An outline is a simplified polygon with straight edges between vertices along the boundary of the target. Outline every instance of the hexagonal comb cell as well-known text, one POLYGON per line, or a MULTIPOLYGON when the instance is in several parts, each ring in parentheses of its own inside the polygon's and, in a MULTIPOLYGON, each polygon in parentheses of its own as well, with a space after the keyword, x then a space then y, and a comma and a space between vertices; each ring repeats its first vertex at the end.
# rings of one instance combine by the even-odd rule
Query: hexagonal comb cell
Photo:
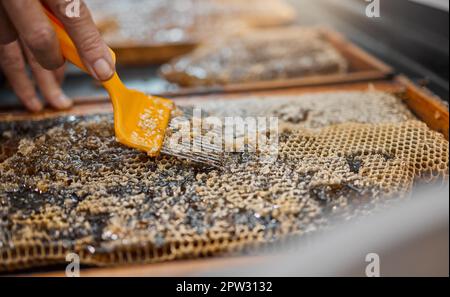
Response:
POLYGON ((416 182, 422 180, 433 182, 448 180, 448 141, 416 119, 396 97, 381 92, 340 92, 286 97, 281 95, 263 98, 251 97, 243 100, 204 102, 202 108, 210 114, 221 116, 229 114, 279 116, 279 157, 272 163, 262 165, 253 154, 230 154, 226 169, 218 169, 195 165, 165 155, 154 160, 142 153, 122 146, 115 141, 112 115, 83 116, 28 122, 0 122, 0 270, 4 271, 64 262, 66 252, 77 252, 84 264, 99 265, 115 265, 127 263, 144 263, 223 254, 262 245, 294 235, 302 235, 332 226, 335 220, 370 214, 407 195, 416 182))

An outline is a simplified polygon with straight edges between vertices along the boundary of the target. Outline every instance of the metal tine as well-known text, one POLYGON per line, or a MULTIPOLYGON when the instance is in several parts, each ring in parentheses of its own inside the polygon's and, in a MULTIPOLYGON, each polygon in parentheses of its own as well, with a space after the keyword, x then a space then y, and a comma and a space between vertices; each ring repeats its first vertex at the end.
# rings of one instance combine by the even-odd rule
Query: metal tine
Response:
POLYGON ((177 153, 182 154, 188 156, 190 155, 195 156, 199 156, 203 157, 207 159, 211 159, 222 160, 223 158, 222 152, 217 150, 216 151, 212 150, 209 151, 210 147, 206 150, 198 151, 192 151, 192 149, 190 145, 185 145, 181 144, 176 150, 172 149, 169 147, 165 147, 163 148, 163 152, 172 153, 177 153))
POLYGON ((178 151, 174 152, 175 151, 170 151, 170 149, 164 149, 163 148, 162 153, 183 159, 184 159, 213 166, 218 168, 222 168, 223 166, 223 158, 216 155, 210 155, 194 154, 191 152, 186 153, 178 151))
MULTIPOLYGON (((186 149, 183 151, 188 151, 190 152, 192 148, 191 145, 197 145, 195 146, 200 147, 205 150, 200 153, 205 154, 221 154, 223 151, 223 145, 221 142, 220 144, 216 143, 211 143, 207 141, 205 141, 205 138, 201 136, 197 136, 189 143, 179 143, 177 147, 181 150, 186 149)), ((164 143, 164 148, 166 148, 171 151, 175 150, 170 148, 168 143, 164 143)))
MULTIPOLYGON (((190 143, 182 143, 178 145, 176 149, 171 148, 169 144, 165 142, 161 152, 165 154, 195 162, 204 164, 219 168, 223 168, 223 143, 211 143, 202 135, 196 135, 190 143), (202 148, 201 151, 192 151, 192 144, 202 148)), ((187 109, 183 110, 185 115, 177 116, 170 121, 169 127, 177 129, 179 124, 185 121, 191 121, 191 117, 186 116, 190 111, 187 109)), ((221 135, 222 129, 216 128, 208 132, 210 136, 214 134, 221 135)))
POLYGON ((206 161, 221 162, 222 160, 223 159, 217 156, 209 155, 196 154, 180 152, 167 152, 170 153, 173 155, 177 154, 178 155, 182 155, 186 157, 187 158, 192 158, 201 159, 206 161))
POLYGON ((223 164, 222 159, 213 158, 199 155, 187 154, 185 154, 177 152, 172 152, 164 150, 163 149, 163 153, 176 157, 194 162, 205 164, 211 166, 218 168, 223 168, 223 164))

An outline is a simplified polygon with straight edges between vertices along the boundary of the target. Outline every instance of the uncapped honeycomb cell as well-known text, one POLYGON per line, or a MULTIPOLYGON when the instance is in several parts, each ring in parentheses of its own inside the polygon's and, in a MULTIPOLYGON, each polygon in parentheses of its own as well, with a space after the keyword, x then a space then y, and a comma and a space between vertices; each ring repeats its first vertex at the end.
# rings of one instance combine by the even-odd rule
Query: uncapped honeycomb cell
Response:
POLYGON ((22 122, 0 122, 0 271, 63 263, 68 252, 76 252, 83 263, 97 266, 166 261, 183 258, 202 257, 243 251, 288 238, 333 227, 333 221, 371 214, 408 194, 417 182, 448 182, 448 141, 415 118, 395 96, 379 92, 342 92, 260 98, 252 97, 244 100, 204 102, 200 105, 211 115, 262 115, 280 117, 280 128, 278 156, 272 163, 263 163, 254 153, 230 153, 225 156, 226 168, 219 169, 183 161, 163 155, 154 160, 143 153, 124 147, 115 141, 112 115, 97 115, 22 122))
POLYGON ((222 85, 253 82, 305 77, 315 75, 322 75, 344 73, 348 70, 348 62, 331 43, 327 41, 319 30, 311 28, 293 27, 253 30, 248 30, 227 36, 199 47, 193 52, 176 59, 170 63, 162 66, 161 73, 168 81, 184 86, 201 86, 222 85))

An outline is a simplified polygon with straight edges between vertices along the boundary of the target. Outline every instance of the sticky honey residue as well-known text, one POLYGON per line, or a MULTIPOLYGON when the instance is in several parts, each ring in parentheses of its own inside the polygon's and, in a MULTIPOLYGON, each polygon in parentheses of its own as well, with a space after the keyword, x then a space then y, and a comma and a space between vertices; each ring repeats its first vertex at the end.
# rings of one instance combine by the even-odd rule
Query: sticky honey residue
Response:
POLYGON ((154 157, 159 155, 163 145, 165 133, 170 119, 171 113, 174 108, 172 101, 165 99, 151 96, 152 106, 145 108, 142 113, 140 113, 135 130, 131 132, 131 139, 134 144, 144 148, 148 155, 154 157))

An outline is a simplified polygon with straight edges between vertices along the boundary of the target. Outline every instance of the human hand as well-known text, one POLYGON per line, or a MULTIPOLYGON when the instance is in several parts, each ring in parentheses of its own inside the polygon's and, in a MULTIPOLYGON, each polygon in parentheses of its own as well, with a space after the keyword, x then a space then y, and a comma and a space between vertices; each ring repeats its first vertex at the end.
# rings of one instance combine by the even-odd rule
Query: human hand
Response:
MULTIPOLYGON (((45 100, 53 107, 59 109, 65 109, 71 106, 72 102, 63 92, 60 86, 64 73, 64 59, 55 33, 43 10, 42 4, 35 0, 0 0, 0 65, 5 75, 18 97, 29 110, 35 112, 42 110, 43 105, 39 99, 32 79, 28 76, 26 66, 28 64, 37 86, 45 100)), ((62 23, 76 46, 84 64, 94 78, 101 81, 108 80, 114 73, 114 62, 106 45, 100 35, 85 4, 80 0, 80 15, 76 17, 69 17, 66 13, 68 2, 64 0, 42 0, 41 2, 47 6, 62 23)))

